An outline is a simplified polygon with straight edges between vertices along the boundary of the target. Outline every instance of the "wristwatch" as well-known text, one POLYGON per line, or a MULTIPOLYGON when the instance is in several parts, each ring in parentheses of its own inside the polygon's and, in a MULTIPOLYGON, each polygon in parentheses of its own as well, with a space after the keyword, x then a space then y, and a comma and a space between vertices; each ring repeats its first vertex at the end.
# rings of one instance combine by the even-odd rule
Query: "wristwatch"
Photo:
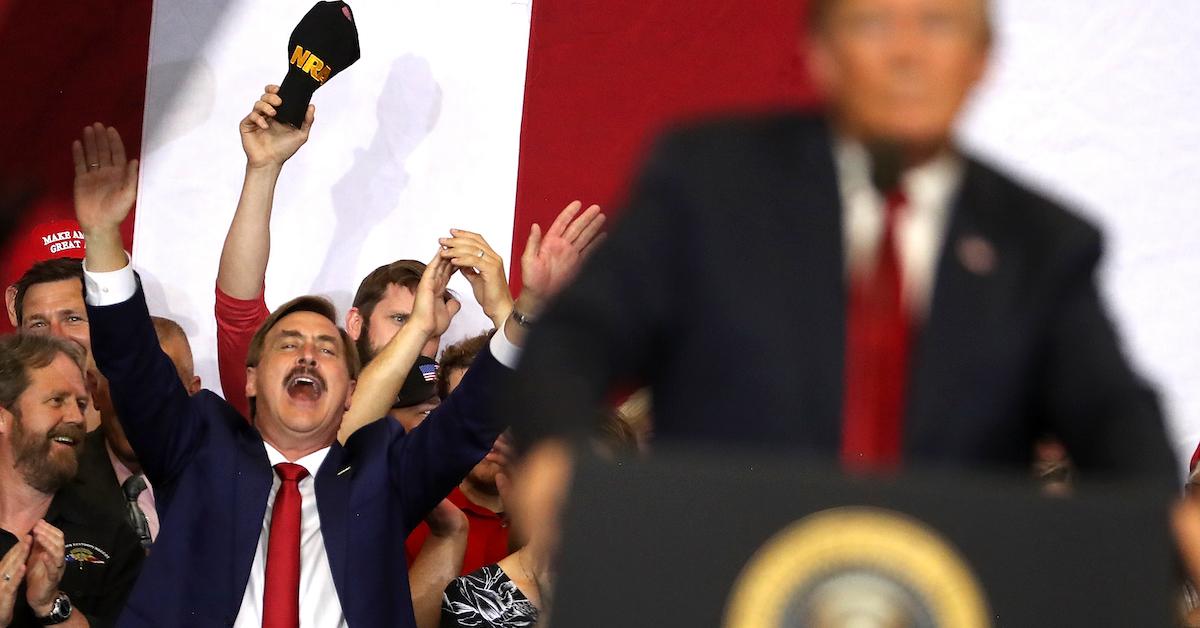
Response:
POLYGON ((520 327, 528 329, 532 326, 535 321, 533 317, 527 315, 514 308, 511 313, 511 316, 520 327))
POLYGON ((40 624, 44 626, 56 625, 67 621, 71 616, 73 609, 72 603, 66 593, 59 591, 49 615, 37 618, 40 624))

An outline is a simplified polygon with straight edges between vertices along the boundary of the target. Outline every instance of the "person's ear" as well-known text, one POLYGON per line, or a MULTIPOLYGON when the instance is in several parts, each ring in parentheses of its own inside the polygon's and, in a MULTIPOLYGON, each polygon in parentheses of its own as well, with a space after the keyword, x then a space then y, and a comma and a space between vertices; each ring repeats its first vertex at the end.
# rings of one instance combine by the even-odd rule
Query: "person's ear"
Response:
POLYGON ((990 43, 985 43, 978 52, 976 57, 973 61, 973 66, 971 69, 971 85, 974 86, 979 84, 985 77, 990 66, 991 51, 991 47, 990 43))
POLYGON ((255 397, 257 396, 256 389, 256 380, 255 378, 256 368, 252 366, 246 366, 246 375, 245 394, 247 398, 255 397))
POLYGON ((8 435, 12 433, 13 428, 13 424, 16 419, 14 414, 6 408, 0 407, 0 434, 8 435))
POLYGON ((6 288, 5 295, 6 306, 10 323, 14 328, 19 326, 16 313, 16 305, 17 289, 15 285, 11 285, 6 288))
POLYGON ((353 307, 347 312, 345 324, 346 331, 352 340, 357 341, 361 337, 364 318, 357 307, 353 307))
POLYGON ((356 380, 350 379, 344 405, 344 412, 350 411, 353 395, 356 388, 356 380))
POLYGON ((100 384, 98 374, 92 369, 87 369, 85 375, 85 380, 87 389, 93 400, 93 405, 100 389, 100 384))

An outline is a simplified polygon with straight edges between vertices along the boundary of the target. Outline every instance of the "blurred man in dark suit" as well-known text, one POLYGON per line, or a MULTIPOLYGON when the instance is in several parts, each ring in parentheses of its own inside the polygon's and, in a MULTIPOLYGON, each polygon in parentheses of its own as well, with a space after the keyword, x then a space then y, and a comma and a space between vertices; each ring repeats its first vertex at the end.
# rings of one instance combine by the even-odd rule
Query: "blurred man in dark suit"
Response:
POLYGON ((655 435, 662 441, 770 444, 862 471, 920 465, 1027 469, 1036 438, 1053 433, 1066 447, 1079 471, 1155 477, 1165 486, 1174 481, 1175 467, 1155 395, 1130 368, 1100 298, 1094 275, 1102 253, 1101 233, 1086 221, 957 148, 951 131, 964 102, 986 70, 992 40, 987 5, 983 0, 815 0, 806 55, 829 106, 823 114, 726 120, 672 133, 661 142, 639 177, 626 215, 576 279, 534 326, 518 385, 517 432, 526 442, 579 429, 616 382, 642 379, 654 388, 655 435))

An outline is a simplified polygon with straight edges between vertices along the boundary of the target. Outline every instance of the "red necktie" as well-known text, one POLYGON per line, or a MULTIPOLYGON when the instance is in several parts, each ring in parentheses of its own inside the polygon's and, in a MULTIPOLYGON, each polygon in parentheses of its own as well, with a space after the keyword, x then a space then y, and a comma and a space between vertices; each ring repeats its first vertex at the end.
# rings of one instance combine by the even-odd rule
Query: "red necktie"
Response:
POLYGON ((847 310, 847 336, 843 436, 841 456, 844 467, 850 470, 889 469, 900 464, 902 440, 902 424, 908 369, 910 322, 903 293, 902 270, 895 241, 896 219, 899 208, 905 204, 904 192, 897 190, 888 195, 885 207, 885 226, 874 266, 865 273, 852 277, 847 310))
POLYGON ((286 462, 277 464, 274 468, 281 481, 273 506, 267 553, 263 607, 263 628, 299 628, 300 542, 301 522, 301 496, 297 483, 309 474, 301 465, 286 462))

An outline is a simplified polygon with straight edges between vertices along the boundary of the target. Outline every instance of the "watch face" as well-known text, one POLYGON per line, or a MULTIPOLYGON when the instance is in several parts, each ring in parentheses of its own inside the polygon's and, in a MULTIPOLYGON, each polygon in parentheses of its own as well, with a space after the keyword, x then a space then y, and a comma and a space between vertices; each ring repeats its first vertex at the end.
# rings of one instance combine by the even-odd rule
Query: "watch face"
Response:
POLYGON ((64 622, 70 618, 73 608, 69 597, 61 591, 55 601, 49 616, 42 618, 40 623, 43 625, 54 625, 64 622))

